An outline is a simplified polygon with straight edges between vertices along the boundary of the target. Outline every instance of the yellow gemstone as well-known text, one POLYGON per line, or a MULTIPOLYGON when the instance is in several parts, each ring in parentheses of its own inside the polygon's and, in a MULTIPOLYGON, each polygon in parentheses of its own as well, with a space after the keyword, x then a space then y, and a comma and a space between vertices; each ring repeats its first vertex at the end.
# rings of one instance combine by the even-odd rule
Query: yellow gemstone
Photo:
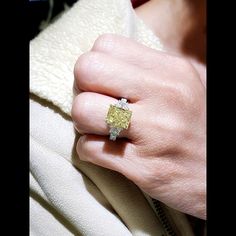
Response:
POLYGON ((130 121, 132 113, 130 110, 125 110, 121 108, 117 107, 114 105, 110 105, 110 107, 107 114, 106 120, 107 124, 111 126, 112 127, 125 129, 129 129, 128 128, 130 121))

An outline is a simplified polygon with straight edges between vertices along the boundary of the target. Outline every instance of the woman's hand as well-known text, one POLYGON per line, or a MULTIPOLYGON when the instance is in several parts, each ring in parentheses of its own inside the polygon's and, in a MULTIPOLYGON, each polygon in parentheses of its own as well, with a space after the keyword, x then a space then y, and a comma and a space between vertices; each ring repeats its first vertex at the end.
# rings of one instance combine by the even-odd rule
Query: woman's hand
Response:
POLYGON ((97 39, 91 51, 80 56, 75 66, 75 90, 81 92, 75 97, 72 109, 72 116, 77 130, 84 135, 80 137, 77 146, 77 151, 81 160, 86 161, 120 172, 135 183, 145 192, 153 197, 178 210, 203 219, 206 219, 206 158, 205 149, 206 127, 205 118, 206 114, 205 107, 206 92, 197 72, 191 64, 185 59, 148 48, 136 42, 124 37, 112 35, 103 35, 97 39), (120 138, 115 141, 110 141, 108 136, 109 130, 105 120, 110 104, 115 104, 120 97, 128 99, 130 110, 133 112, 129 128, 120 133, 120 138))

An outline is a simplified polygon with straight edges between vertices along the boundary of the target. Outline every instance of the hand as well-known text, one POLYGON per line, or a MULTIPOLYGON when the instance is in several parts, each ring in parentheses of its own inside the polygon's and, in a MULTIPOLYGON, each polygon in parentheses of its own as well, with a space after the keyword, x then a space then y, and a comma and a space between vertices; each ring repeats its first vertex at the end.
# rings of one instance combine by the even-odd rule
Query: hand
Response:
POLYGON ((77 145, 77 151, 81 160, 86 161, 120 172, 136 184, 145 192, 154 198, 159 200, 171 207, 188 214, 204 219, 206 218, 206 165, 205 142, 206 134, 205 107, 206 92, 197 72, 191 64, 185 59, 151 49, 127 38, 113 35, 103 35, 97 39, 91 51, 80 56, 75 66, 75 87, 77 91, 83 91, 75 97, 72 109, 72 116, 77 130, 83 134, 80 138, 77 145), (133 112, 129 128, 120 133, 120 138, 115 141, 110 141, 108 136, 109 130, 105 122, 106 115, 110 104, 115 104, 120 97, 128 99, 130 110, 133 112))

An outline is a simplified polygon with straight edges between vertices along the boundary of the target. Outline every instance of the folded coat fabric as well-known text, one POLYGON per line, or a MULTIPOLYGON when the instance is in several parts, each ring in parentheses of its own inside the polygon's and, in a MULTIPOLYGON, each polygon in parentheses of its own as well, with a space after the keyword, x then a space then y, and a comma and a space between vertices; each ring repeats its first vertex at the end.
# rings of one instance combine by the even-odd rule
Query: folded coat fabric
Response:
MULTIPOLYGON (((115 33, 129 37, 157 50, 163 50, 161 43, 151 30, 147 28, 141 20, 137 18, 129 0, 80 0, 70 9, 66 12, 55 22, 49 26, 30 42, 30 90, 31 94, 30 109, 30 220, 30 235, 84 235, 88 236, 111 235, 123 236, 132 235, 142 236, 147 235, 168 235, 152 208, 141 191, 130 181, 118 173, 78 160, 74 148, 77 138, 70 117, 70 113, 73 96, 72 88, 73 84, 73 69, 78 56, 90 49, 97 37, 105 33, 115 33)), ((175 225, 179 235, 193 235, 192 231, 184 214, 170 209, 171 214, 175 216, 175 225)))

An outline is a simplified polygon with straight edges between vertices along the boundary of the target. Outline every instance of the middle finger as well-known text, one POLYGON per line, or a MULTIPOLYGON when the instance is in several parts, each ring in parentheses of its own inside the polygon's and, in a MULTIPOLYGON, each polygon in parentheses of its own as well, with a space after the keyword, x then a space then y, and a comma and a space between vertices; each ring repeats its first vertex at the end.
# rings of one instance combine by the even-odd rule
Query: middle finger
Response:
POLYGON ((84 91, 95 92, 111 96, 117 98, 123 97, 133 102, 141 100, 147 93, 150 89, 151 80, 151 76, 145 71, 136 66, 129 64, 105 54, 96 52, 88 52, 79 57, 75 66, 74 74, 75 76, 75 85, 79 90, 84 91))

